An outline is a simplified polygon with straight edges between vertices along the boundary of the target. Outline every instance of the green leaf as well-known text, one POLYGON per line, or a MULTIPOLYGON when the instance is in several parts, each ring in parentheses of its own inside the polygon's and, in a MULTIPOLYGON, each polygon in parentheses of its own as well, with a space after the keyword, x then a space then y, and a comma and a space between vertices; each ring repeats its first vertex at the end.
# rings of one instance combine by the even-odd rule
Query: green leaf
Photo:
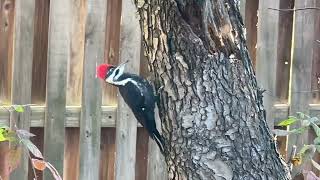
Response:
POLYGON ((290 118, 288 119, 283 120, 277 125, 280 126, 288 126, 296 122, 298 120, 294 118, 290 118))
POLYGON ((311 148, 312 145, 304 145, 301 149, 298 154, 303 155, 307 150, 311 148))
POLYGON ((320 170, 320 166, 317 162, 312 159, 311 160, 312 164, 316 169, 320 170))
POLYGON ((315 145, 304 145, 304 147, 300 150, 298 154, 305 157, 309 156, 307 157, 312 157, 314 154, 316 150, 316 149, 315 145))
POLYGON ((301 122, 301 126, 304 127, 309 127, 311 123, 309 120, 302 120, 301 122))
POLYGON ((320 137, 316 137, 314 140, 314 144, 316 145, 320 145, 320 137))
POLYGON ((24 107, 21 105, 12 105, 12 107, 13 107, 15 111, 20 113, 24 112, 24 107))
POLYGON ((5 135, 7 131, 6 129, 0 128, 0 142, 5 141, 7 141, 7 139, 5 135))
POLYGON ((43 156, 40 150, 28 139, 21 139, 22 144, 26 146, 28 149, 35 157, 43 159, 43 156))
POLYGON ((15 131, 9 130, 8 129, 5 135, 5 137, 6 137, 8 141, 13 142, 18 140, 16 135, 15 131))
POLYGON ((320 137, 320 130, 319 126, 314 123, 311 123, 312 126, 317 136, 320 137))
POLYGON ((297 112, 298 119, 302 119, 309 118, 311 117, 302 112, 297 112))
POLYGON ((319 154, 320 152, 320 145, 315 145, 316 149, 318 152, 319 154))
POLYGON ((316 124, 320 123, 320 119, 317 117, 313 117, 308 119, 311 123, 315 123, 316 124))

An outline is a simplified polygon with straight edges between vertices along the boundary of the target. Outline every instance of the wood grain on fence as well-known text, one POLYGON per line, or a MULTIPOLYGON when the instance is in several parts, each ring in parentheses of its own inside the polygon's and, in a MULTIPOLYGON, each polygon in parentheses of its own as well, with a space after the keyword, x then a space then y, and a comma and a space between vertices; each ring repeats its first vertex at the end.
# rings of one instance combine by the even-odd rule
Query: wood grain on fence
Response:
MULTIPOLYGON (((24 0, 22 1, 16 1, 15 6, 15 17, 14 50, 13 76, 12 87, 12 104, 31 104, 31 91, 32 73, 33 51, 34 29, 34 20, 35 4, 34 0, 24 0)), ((30 126, 30 116, 31 114, 30 107, 26 106, 24 112, 20 113, 15 112, 11 112, 10 123, 12 127, 17 127, 21 129, 29 130, 30 126)), ((21 159, 21 163, 19 167, 10 175, 11 179, 26 179, 28 176, 28 155, 23 151, 21 159)))
POLYGON ((41 105, 45 104, 46 92, 46 84, 47 62, 48 42, 48 38, 49 16, 50 0, 43 0, 39 1, 35 1, 35 8, 34 31, 35 31, 33 51, 32 84, 32 104, 37 104, 41 105))
MULTIPOLYGON (((119 51, 120 41, 120 24, 121 16, 122 0, 108 0, 107 11, 106 33, 105 59, 105 63, 117 65, 119 61, 119 55, 120 49, 119 51)), ((113 86, 109 85, 105 83, 103 86, 102 104, 105 106, 115 106, 117 103, 117 88, 113 86)))
POLYGON ((65 149, 64 162, 63 179, 67 180, 78 179, 79 179, 79 157, 80 159, 79 150, 79 135, 80 133, 79 128, 75 127, 67 127, 65 133, 65 149))
MULTIPOLYGON (((49 162, 57 169, 61 176, 63 175, 64 143, 65 139, 65 123, 66 93, 67 71, 67 64, 70 57, 71 31, 71 20, 72 0, 55 0, 50 2, 50 13, 48 43, 48 64, 46 98, 46 111, 44 135, 44 155, 49 162)), ((47 171, 44 171, 44 180, 52 179, 52 175, 47 171)))
POLYGON ((261 88, 266 90, 264 101, 264 106, 267 110, 266 112, 267 122, 270 129, 273 129, 274 124, 273 119, 273 107, 275 100, 276 83, 277 57, 278 32, 279 16, 279 11, 272 11, 268 8, 277 8, 278 10, 280 4, 279 0, 263 0, 259 2, 259 9, 258 32, 257 54, 256 71, 258 84, 261 88))
MULTIPOLYGON (((115 180, 135 180, 136 149, 137 127, 137 122, 133 114, 124 101, 120 95, 118 95, 118 109, 116 125, 116 161, 115 180)), ((139 22, 136 16, 135 10, 135 6, 132 0, 122 0, 122 11, 120 43, 120 64, 128 60, 129 61, 125 69, 130 72, 139 72, 140 64, 140 54, 141 36, 141 32, 139 26, 139 22)))
POLYGON ((82 104, 80 126, 80 163, 79 180, 98 179, 99 177, 100 142, 101 122, 101 89, 100 82, 96 77, 96 65, 102 63, 104 58, 104 53, 106 14, 106 0, 91 0, 87 2, 87 13, 85 31, 85 47, 83 71, 82 96, 82 104))
MULTIPOLYGON (((314 46, 315 44, 315 31, 316 27, 315 16, 314 17, 315 10, 303 10, 301 11, 296 11, 295 18, 295 26, 294 31, 295 31, 293 39, 294 42, 292 62, 291 96, 290 111, 290 115, 294 115, 298 112, 302 112, 308 114, 310 113, 310 106, 312 98, 311 88, 312 82, 312 64, 314 56, 315 50, 314 46)), ((309 138, 311 131, 307 134, 299 135, 295 135, 289 136, 288 148, 288 152, 291 152, 292 146, 295 145, 298 147, 302 147, 304 144, 308 144, 311 140, 309 138)), ((317 5, 316 1, 310 0, 301 1, 297 0, 295 2, 295 8, 316 7, 317 5)), ((312 165, 308 164, 304 168, 310 169, 312 165)), ((296 128, 297 124, 291 127, 296 128)))
POLYGON ((242 16, 243 22, 245 26, 246 38, 247 45, 250 57, 255 70, 256 65, 256 61, 257 53, 256 55, 257 37, 257 32, 258 14, 257 16, 259 4, 259 0, 241 0, 240 5, 240 11, 242 16))
MULTIPOLYGON (((314 10, 313 13, 315 25, 313 47, 314 48, 313 52, 313 61, 312 68, 313 66, 312 73, 312 83, 311 90, 313 91, 312 96, 312 103, 315 104, 319 104, 320 102, 320 14, 318 9, 318 11, 314 10)), ((315 1, 315 6, 319 8, 320 6, 320 1, 315 1)))
MULTIPOLYGON (((276 92, 275 97, 277 98, 275 102, 283 104, 288 103, 289 89, 289 85, 291 61, 291 49, 292 43, 293 21, 293 15, 294 15, 293 11, 279 11, 279 20, 277 25, 279 36, 278 34, 277 55, 277 59, 276 80, 276 92)), ((281 9, 290 9, 294 8, 294 0, 281 0, 279 7, 281 9)), ((275 11, 274 9, 269 11, 275 11)))
POLYGON ((15 1, 13 0, 0 0, 0 55, 0 105, 3 103, 8 103, 10 102, 11 94, 11 77, 12 73, 11 69, 12 65, 13 39, 14 23, 14 17, 15 1))
POLYGON ((86 4, 90 2, 86 2, 86 0, 72 0, 71 23, 71 29, 70 60, 68 63, 67 84, 66 101, 67 105, 73 106, 77 105, 81 105, 82 84, 83 68, 84 50, 85 32, 85 28, 86 8, 86 4))

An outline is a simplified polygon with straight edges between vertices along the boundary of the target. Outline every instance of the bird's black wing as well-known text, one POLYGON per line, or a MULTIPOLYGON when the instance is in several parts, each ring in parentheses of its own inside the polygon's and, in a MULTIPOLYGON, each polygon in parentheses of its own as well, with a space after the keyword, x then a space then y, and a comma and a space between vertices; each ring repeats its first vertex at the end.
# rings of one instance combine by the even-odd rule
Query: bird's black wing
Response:
MULTIPOLYGON (((120 93, 124 100, 128 105, 130 107, 136 118, 140 123, 150 131, 154 130, 156 127, 154 117, 155 99, 153 93, 153 89, 149 82, 137 76, 132 76, 135 83, 129 82, 124 86, 119 87, 119 89, 120 93)), ((151 133, 153 132, 148 132, 151 133)))

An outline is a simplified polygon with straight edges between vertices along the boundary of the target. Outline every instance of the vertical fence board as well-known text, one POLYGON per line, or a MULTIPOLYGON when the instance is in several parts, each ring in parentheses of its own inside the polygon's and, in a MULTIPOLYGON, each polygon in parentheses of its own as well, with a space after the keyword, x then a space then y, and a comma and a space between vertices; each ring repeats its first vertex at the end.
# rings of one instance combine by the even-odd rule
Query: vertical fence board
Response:
POLYGON ((115 167, 114 169, 115 161, 115 128, 102 128, 101 131, 101 146, 100 171, 100 175, 99 179, 102 180, 113 180, 115 175, 114 173, 115 167))
MULTIPOLYGON (((45 118, 44 141, 44 155, 49 162, 57 169, 61 176, 63 175, 64 143, 65 137, 65 131, 66 93, 67 65, 70 55, 70 43, 71 39, 70 35, 71 11, 71 0, 55 0, 50 2, 50 14, 48 53, 47 89, 46 92, 46 113, 45 118)), ((52 175, 47 171, 44 171, 44 180, 52 179, 52 175)))
POLYGON ((32 103, 35 104, 41 104, 41 105, 45 103, 46 83, 47 62, 48 38, 49 15, 50 0, 36 0, 35 7, 35 16, 34 31, 35 31, 33 51, 34 55, 33 57, 32 82, 32 103))
POLYGON ((146 129, 139 127, 137 131, 137 135, 136 154, 136 159, 135 172, 136 170, 135 179, 138 180, 151 180, 147 178, 148 156, 148 146, 149 136, 147 131, 146 130, 146 129))
POLYGON ((3 180, 8 180, 9 176, 8 166, 7 162, 9 161, 8 151, 9 153, 9 143, 7 142, 0 142, 0 158, 1 156, 0 163, 0 175, 3 180))
MULTIPOLYGON (((313 98, 311 99, 313 99, 312 103, 319 104, 320 104, 320 15, 319 10, 315 10, 314 12, 315 20, 315 35, 313 43, 314 47, 313 65, 312 76, 312 88, 313 94, 312 92, 313 98)), ((320 1, 318 0, 314 3, 316 3, 316 7, 320 8, 320 1)))
MULTIPOLYGON (((14 58, 12 92, 12 104, 31 104, 31 90, 32 72, 33 50, 34 24, 35 0, 24 0, 22 1, 16 1, 15 6, 15 21, 14 58)), ((11 121, 10 123, 12 127, 17 127, 20 129, 24 129, 29 130, 30 126, 30 118, 31 112, 29 107, 26 107, 24 112, 19 114, 15 112, 11 113, 11 121)), ((23 153, 21 159, 21 163, 19 167, 10 175, 11 179, 26 179, 28 176, 28 155, 25 153, 23 153)))
POLYGON ((100 81, 96 77, 96 65, 102 63, 104 58, 105 33, 106 13, 106 0, 89 0, 87 3, 87 15, 85 31, 85 57, 83 67, 82 106, 80 124, 80 164, 79 179, 84 180, 97 180, 99 177, 100 143, 101 121, 101 90, 100 81))
MULTIPOLYGON (((293 16, 294 12, 292 11, 280 11, 279 14, 279 24, 277 24, 279 31, 279 36, 277 48, 278 48, 277 55, 277 66, 276 77, 277 75, 276 82, 276 92, 277 102, 283 104, 288 103, 289 87, 290 74, 291 58, 292 35, 293 29, 293 16)), ((293 9, 294 7, 294 0, 281 0, 280 3, 280 8, 283 9, 293 9)))
MULTIPOLYGON (((147 170, 148 170, 147 174, 148 180, 167 180, 168 178, 167 166, 165 162, 164 156, 161 153, 158 146, 155 141, 150 138, 149 137, 149 142, 148 162, 148 166, 147 170)), ((156 109, 155 113, 156 115, 155 116, 157 127, 157 128, 161 134, 162 131, 161 130, 161 122, 160 118, 158 114, 158 109, 156 109)))
MULTIPOLYGON (((312 81, 311 77, 313 56, 314 55, 315 29, 315 18, 314 14, 316 10, 302 10, 300 11, 296 11, 295 17, 294 42, 294 51, 292 61, 292 72, 291 97, 290 114, 293 115, 297 112, 309 113, 309 105, 311 101, 311 85, 312 81), (306 93, 299 93, 304 92, 306 93)), ((297 147, 302 147, 302 145, 308 143, 308 135, 294 135, 290 136, 289 135, 288 150, 289 155, 293 145, 297 145, 297 147)), ((295 0, 295 8, 315 7, 315 0, 295 0)), ((303 168, 311 169, 310 164, 303 168)), ((294 124, 292 128, 297 128, 294 124)))
MULTIPOLYGON (((116 163, 115 180, 135 180, 136 147, 137 127, 137 122, 133 114, 119 94, 118 105, 118 110, 116 124, 116 163)), ((128 72, 139 73, 140 63, 140 56, 141 34, 137 17, 135 6, 132 0, 123 0, 122 5, 122 14, 121 12, 122 19, 121 24, 120 45, 120 63, 125 61, 130 60, 126 67, 128 72)))
MULTIPOLYGON (((31 127, 30 130, 30 132, 36 135, 36 136, 30 138, 31 142, 32 141, 36 147, 38 147, 41 152, 43 152, 43 141, 44 129, 42 128, 36 127, 38 128, 31 127)), ((29 171, 28 180, 33 180, 34 176, 34 173, 32 167, 31 169, 31 164, 29 160, 29 167, 30 165, 29 171)), ((43 178, 43 172, 41 171, 37 171, 36 170, 37 180, 42 180, 43 178)))
POLYGON ((79 128, 76 128, 72 127, 70 128, 66 128, 65 137, 65 148, 64 167, 64 175, 63 179, 67 180, 78 179, 79 173, 79 128))
POLYGON ((11 93, 11 78, 12 70, 11 72, 12 60, 13 41, 14 19, 14 7, 15 1, 13 0, 0 0, 0 55, 0 104, 3 103, 7 103, 10 101, 11 93))
POLYGON ((257 78, 260 87, 266 90, 264 101, 264 106, 266 110, 267 120, 268 125, 270 129, 273 129, 273 107, 275 99, 273 98, 275 97, 276 73, 272 73, 276 71, 277 59, 278 30, 279 18, 279 11, 271 10, 267 8, 279 8, 279 0, 263 0, 259 2, 259 10, 258 31, 257 54, 256 70, 257 78))
POLYGON ((253 65, 254 69, 256 69, 257 49, 256 50, 257 42, 257 30, 258 16, 259 0, 246 0, 245 9, 245 16, 244 21, 246 29, 246 38, 247 38, 246 42, 251 60, 253 65))
MULTIPOLYGON (((120 32, 120 28, 121 10, 122 0, 108 0, 106 30, 106 39, 105 58, 105 62, 111 64, 118 64, 119 60, 119 54, 120 32)), ((102 104, 105 105, 116 105, 117 103, 117 88, 113 86, 109 85, 105 83, 104 85, 103 83, 103 93, 102 104)))
POLYGON ((72 12, 71 41, 71 45, 70 50, 71 48, 70 60, 68 64, 67 89, 67 105, 81 105, 82 83, 83 57, 84 59, 84 38, 86 10, 86 0, 72 0, 72 12))
POLYGON ((251 60, 254 68, 255 70, 256 60, 256 55, 257 35, 257 26, 258 18, 257 13, 259 5, 259 0, 240 0, 240 12, 242 17, 246 32, 246 42, 251 60))
POLYGON ((246 1, 248 0, 240 0, 240 4, 239 8, 241 16, 242 16, 242 20, 245 21, 246 9, 246 1))

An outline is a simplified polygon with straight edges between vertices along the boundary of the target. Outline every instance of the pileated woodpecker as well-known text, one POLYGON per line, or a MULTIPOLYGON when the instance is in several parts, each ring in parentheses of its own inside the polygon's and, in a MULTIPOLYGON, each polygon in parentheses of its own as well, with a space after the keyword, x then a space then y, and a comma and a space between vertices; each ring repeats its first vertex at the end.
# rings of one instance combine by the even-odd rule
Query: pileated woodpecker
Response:
POLYGON ((148 132, 150 137, 155 140, 159 147, 162 153, 164 153, 164 143, 163 138, 160 134, 156 128, 155 117, 155 111, 154 113, 155 105, 155 97, 153 89, 149 82, 141 77, 137 75, 129 73, 124 73, 124 68, 128 61, 116 67, 109 64, 102 64, 97 67, 97 76, 102 79, 106 82, 115 86, 119 88, 120 93, 126 103, 130 108, 136 118, 148 132))

